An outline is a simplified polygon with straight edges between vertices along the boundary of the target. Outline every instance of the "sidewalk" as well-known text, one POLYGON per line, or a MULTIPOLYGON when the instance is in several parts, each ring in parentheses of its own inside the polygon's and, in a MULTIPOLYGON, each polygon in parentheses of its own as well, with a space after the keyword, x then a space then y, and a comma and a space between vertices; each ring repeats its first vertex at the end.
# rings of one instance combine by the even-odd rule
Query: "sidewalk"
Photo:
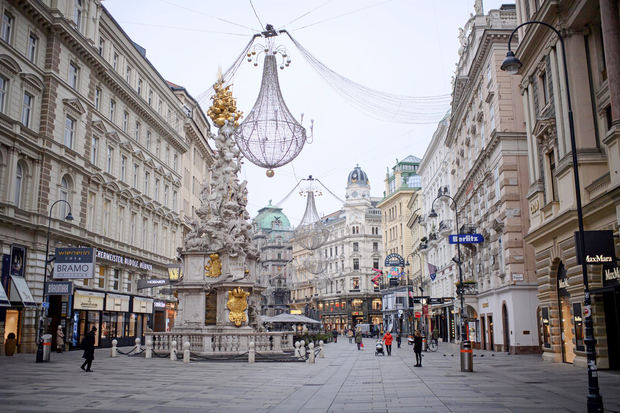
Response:
MULTIPOLYGON (((96 350, 92 374, 80 371, 81 352, 53 353, 51 362, 36 364, 32 353, 0 358, 0 369, 5 377, 0 390, 0 409, 4 412, 206 412, 323 412, 327 411, 370 412, 532 412, 585 412, 587 374, 585 370, 568 365, 543 363, 539 356, 518 356, 475 350, 474 373, 461 373, 457 346, 441 342, 437 353, 424 353, 423 368, 415 368, 412 347, 404 343, 400 349, 394 345, 391 357, 374 356, 374 339, 364 339, 366 350, 360 351, 346 339, 326 346, 326 359, 317 359, 317 364, 288 363, 194 362, 188 365, 167 359, 120 356, 114 359, 109 357, 109 349, 96 350)), ((620 411, 620 373, 602 371, 599 376, 606 411, 620 411)))

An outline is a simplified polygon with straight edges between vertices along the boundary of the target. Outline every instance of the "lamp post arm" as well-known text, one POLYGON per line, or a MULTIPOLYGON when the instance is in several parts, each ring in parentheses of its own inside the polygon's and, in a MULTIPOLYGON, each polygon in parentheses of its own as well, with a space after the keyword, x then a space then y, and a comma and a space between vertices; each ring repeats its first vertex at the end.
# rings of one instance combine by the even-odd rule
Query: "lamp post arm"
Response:
POLYGON ((562 37, 560 33, 556 28, 549 24, 541 21, 529 21, 522 23, 519 25, 514 29, 509 37, 508 44, 508 50, 511 51, 511 45, 512 39, 514 35, 521 27, 532 24, 538 24, 543 25, 549 28, 555 32, 562 41, 562 37))

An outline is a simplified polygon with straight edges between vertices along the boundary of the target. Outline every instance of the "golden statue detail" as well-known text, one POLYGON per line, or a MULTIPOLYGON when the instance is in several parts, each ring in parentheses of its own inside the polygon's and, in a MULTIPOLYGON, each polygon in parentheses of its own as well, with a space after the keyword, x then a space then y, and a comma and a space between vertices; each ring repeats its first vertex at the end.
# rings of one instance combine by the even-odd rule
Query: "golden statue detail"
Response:
POLYGON ((205 276, 208 277, 215 278, 220 276, 222 271, 222 264, 219 258, 219 254, 214 253, 209 255, 210 259, 209 263, 204 266, 205 272, 205 276))
POLYGON ((247 303, 247 298, 250 294, 239 287, 232 289, 229 293, 229 297, 227 303, 227 307, 230 311, 229 316, 229 320, 234 323, 236 327, 240 327, 247 319, 245 312, 248 306, 247 303))
POLYGON ((224 87, 224 81, 220 72, 218 75, 218 80, 213 87, 216 93, 211 98, 213 101, 213 105, 208 109, 207 114, 217 127, 222 127, 227 120, 234 122, 234 126, 235 128, 239 126, 238 121, 242 118, 243 112, 237 110, 236 103, 236 99, 234 99, 230 90, 231 85, 224 87))

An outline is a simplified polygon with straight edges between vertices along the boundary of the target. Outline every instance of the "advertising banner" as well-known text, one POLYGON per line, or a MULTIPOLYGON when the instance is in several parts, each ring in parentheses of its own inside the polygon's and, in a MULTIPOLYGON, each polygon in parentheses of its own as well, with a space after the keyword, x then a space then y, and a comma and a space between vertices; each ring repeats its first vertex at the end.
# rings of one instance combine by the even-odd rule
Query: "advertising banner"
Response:
POLYGON ((94 248, 73 248, 56 248, 55 255, 53 278, 56 279, 90 279, 94 277, 95 259, 94 248))

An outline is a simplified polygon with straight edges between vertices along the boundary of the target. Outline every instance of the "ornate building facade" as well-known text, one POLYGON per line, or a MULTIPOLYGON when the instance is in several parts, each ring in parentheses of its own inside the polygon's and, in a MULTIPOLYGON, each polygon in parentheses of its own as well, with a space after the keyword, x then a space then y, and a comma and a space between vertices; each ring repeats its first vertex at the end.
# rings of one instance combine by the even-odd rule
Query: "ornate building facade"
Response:
MULTIPOLYGON (((527 196, 530 222, 526 239, 535 249, 538 290, 538 329, 544 359, 585 366, 584 295, 582 267, 577 264, 574 234, 577 229, 577 212, 569 129, 566 80, 570 86, 585 230, 611 230, 617 238, 620 212, 620 65, 618 61, 619 45, 617 34, 620 26, 618 2, 612 0, 569 2, 560 7, 553 1, 518 0, 517 7, 519 23, 534 20, 545 22, 560 30, 564 37, 566 61, 564 61, 559 40, 555 33, 540 25, 527 25, 518 32, 520 41, 515 53, 523 64, 520 84, 526 124, 529 180, 527 196), (568 79, 564 76, 563 65, 567 65, 568 79)), ((593 300, 592 311, 598 368, 620 368, 620 296, 616 263, 608 266, 588 265, 588 278, 593 300)))
POLYGON ((270 201, 269 205, 259 210, 253 221, 253 239, 260 253, 259 272, 259 284, 265 288, 261 305, 261 315, 270 317, 283 313, 289 313, 290 287, 292 268, 292 243, 293 231, 287 216, 282 212, 282 208, 272 206, 270 201))
MULTIPOLYGON (((59 0, 55 1, 4 1, 0 6, 3 18, 0 57, 0 212, 0 248, 3 254, 2 285, 9 295, 10 307, 1 309, 2 339, 12 332, 16 334, 20 351, 33 351, 43 292, 45 256, 48 222, 50 254, 59 246, 96 247, 97 257, 94 279, 74 280, 72 295, 50 295, 49 330, 55 331, 58 324, 65 329, 66 342, 75 347, 91 326, 98 327, 97 345, 106 346, 116 337, 124 346, 148 329, 165 330, 174 317, 173 298, 169 290, 148 288, 137 290, 140 280, 168 278, 168 265, 175 262, 184 230, 180 204, 185 155, 197 140, 201 140, 203 159, 197 163, 202 171, 209 160, 205 137, 209 134, 208 125, 197 119, 205 119, 196 105, 190 115, 168 84, 146 58, 146 51, 131 40, 98 0, 59 0), (23 265, 13 266, 16 257, 21 257, 23 265), (25 300, 27 290, 32 294, 32 300, 25 300), (74 221, 64 220, 70 211, 74 221)), ((55 281, 48 271, 48 281, 55 281)))

